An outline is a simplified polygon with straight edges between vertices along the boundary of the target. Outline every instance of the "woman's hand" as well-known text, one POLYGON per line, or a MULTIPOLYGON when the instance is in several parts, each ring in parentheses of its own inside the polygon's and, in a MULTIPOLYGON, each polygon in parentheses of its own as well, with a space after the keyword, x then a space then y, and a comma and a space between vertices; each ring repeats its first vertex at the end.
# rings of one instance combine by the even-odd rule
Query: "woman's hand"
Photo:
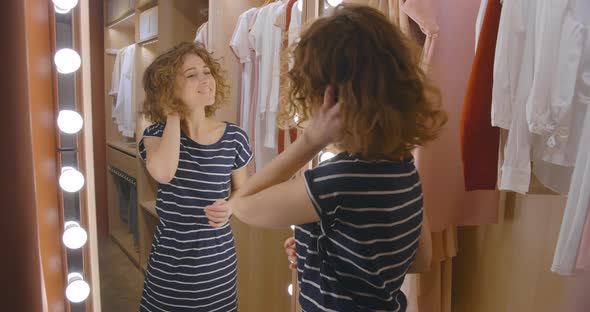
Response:
POLYGON ((212 204, 208 206, 204 209, 205 213, 209 220, 209 224, 213 227, 216 228, 224 226, 229 220, 232 214, 231 208, 229 204, 226 200, 219 200, 212 204))
POLYGON ((318 146, 324 147, 331 143, 338 141, 342 133, 342 126, 340 118, 341 102, 335 103, 334 87, 328 86, 325 91, 322 105, 313 112, 313 116, 305 130, 304 136, 308 141, 308 143, 318 146))
POLYGON ((284 245, 285 251, 287 255, 289 263, 289 268, 293 270, 297 269, 297 261, 296 244, 295 240, 292 236, 285 241, 284 245))

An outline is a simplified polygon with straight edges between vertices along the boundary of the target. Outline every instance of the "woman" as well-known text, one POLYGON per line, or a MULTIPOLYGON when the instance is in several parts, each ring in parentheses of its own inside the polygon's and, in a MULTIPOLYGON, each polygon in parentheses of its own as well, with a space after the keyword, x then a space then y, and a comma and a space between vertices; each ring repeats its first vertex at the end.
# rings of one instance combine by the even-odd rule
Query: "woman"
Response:
POLYGON ((216 121, 210 118, 224 101, 227 90, 219 62, 215 61, 203 46, 192 43, 182 43, 158 57, 146 70, 143 81, 146 97, 143 114, 154 123, 146 129, 139 145, 141 159, 145 159, 148 172, 159 183, 157 195, 156 208, 160 220, 155 233, 148 263, 140 309, 142 311, 237 311, 236 276, 236 257, 232 232, 228 223, 214 224, 208 221, 203 209, 214 201, 228 197, 230 190, 237 191, 247 178, 245 167, 252 157, 246 133, 236 125, 216 121))
POLYGON ((288 74, 291 86, 290 102, 282 119, 291 120, 297 113, 300 122, 307 122, 304 135, 266 167, 255 175, 229 202, 219 201, 205 209, 211 221, 222 223, 232 213, 246 223, 267 227, 280 227, 297 224, 295 235, 301 308, 305 311, 406 311, 406 298, 400 289, 405 276, 415 259, 427 259, 427 248, 419 249, 423 218, 421 185, 411 152, 414 148, 435 139, 446 120, 446 114, 439 109, 439 92, 427 82, 419 66, 418 56, 411 52, 407 38, 380 13, 368 7, 342 5, 336 8, 332 16, 315 21, 301 36, 299 43, 294 48, 294 67, 288 74), (341 152, 337 156, 306 172, 302 178, 290 179, 295 173, 330 143, 341 152))

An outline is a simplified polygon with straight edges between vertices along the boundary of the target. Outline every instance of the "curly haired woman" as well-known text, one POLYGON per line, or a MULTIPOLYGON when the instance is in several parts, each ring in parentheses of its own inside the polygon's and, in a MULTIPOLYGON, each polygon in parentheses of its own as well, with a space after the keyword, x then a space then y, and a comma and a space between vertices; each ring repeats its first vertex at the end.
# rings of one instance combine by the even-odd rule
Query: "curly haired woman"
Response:
POLYGON ((204 213, 204 207, 220 199, 228 198, 230 190, 235 191, 246 181, 247 175, 245 167, 252 157, 246 133, 236 125, 216 121, 210 118, 226 99, 227 87, 220 65, 203 46, 192 43, 182 43, 161 55, 146 69, 143 80, 146 97, 143 107, 144 116, 154 123, 145 130, 139 145, 140 155, 145 162, 148 172, 159 184, 157 194, 156 209, 160 219, 154 236, 146 273, 140 311, 237 311, 236 276, 237 270, 233 236, 230 226, 226 221, 215 223, 208 220, 204 213))
MULTIPOLYGON (((423 229, 422 192, 420 181, 411 152, 416 147, 435 139, 446 120, 446 115, 440 108, 439 93, 425 78, 419 66, 418 56, 412 52, 407 38, 379 12, 369 7, 342 5, 335 9, 333 15, 316 21, 303 33, 293 52, 294 66, 288 74, 291 86, 290 101, 283 118, 290 121, 297 113, 300 122, 308 123, 303 136, 252 178, 229 202, 219 201, 205 209, 210 219, 219 221, 230 212, 246 223, 268 227, 281 227, 297 224, 294 241, 296 253, 290 252, 291 262, 296 257, 300 290, 299 299, 303 311, 406 311, 407 301, 400 289, 406 274, 414 264, 428 263, 428 249, 420 238, 423 229), (330 143, 339 150, 339 154, 296 179, 289 178, 330 143)), ((293 240, 287 240, 286 247, 290 251, 293 240)))

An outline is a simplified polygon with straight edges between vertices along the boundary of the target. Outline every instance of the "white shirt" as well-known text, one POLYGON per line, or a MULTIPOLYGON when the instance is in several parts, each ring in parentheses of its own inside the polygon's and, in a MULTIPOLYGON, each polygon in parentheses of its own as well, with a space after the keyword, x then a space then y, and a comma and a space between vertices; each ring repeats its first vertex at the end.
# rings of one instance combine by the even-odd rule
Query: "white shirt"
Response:
MULTIPOLYGON (((577 149, 574 171, 572 176, 568 198, 563 218, 556 250, 551 270, 562 275, 571 275, 575 270, 584 228, 590 206, 590 156, 588 152, 590 148, 590 32, 586 32, 585 46, 582 56, 576 82, 574 100, 574 108, 579 107, 574 113, 575 118, 581 115, 577 111, 586 110, 580 133, 579 145, 577 149)), ((584 0, 573 0, 572 8, 573 17, 578 21, 584 22, 586 27, 590 27, 590 1, 584 0)))
MULTIPOLYGON (((501 106, 500 110, 496 110, 497 115, 496 124, 501 127, 508 125, 509 132, 504 153, 504 161, 501 167, 500 190, 512 191, 524 194, 528 192, 530 184, 531 168, 531 153, 533 138, 529 131, 526 119, 526 103, 533 82, 534 48, 534 42, 535 14, 524 14, 528 12, 534 12, 537 4, 535 0, 521 0, 517 1, 508 1, 503 8, 502 14, 512 4, 515 12, 506 12, 508 17, 514 17, 510 21, 516 29, 504 29, 504 35, 512 35, 509 44, 519 44, 521 51, 513 50, 509 47, 504 55, 507 59, 503 60, 498 60, 498 52, 500 45, 508 42, 501 40, 497 47, 496 59, 502 66, 509 65, 505 69, 507 73, 498 72, 494 69, 494 89, 492 103, 492 109, 494 113, 494 106, 501 106), (506 93, 502 95, 497 94, 498 90, 506 93), (517 13, 520 17, 512 16, 517 13), (499 102, 500 99, 507 102, 499 102), (497 84, 501 88, 496 88, 497 84)), ((494 121, 494 114, 491 119, 494 121)))
POLYGON ((126 137, 134 137, 136 124, 136 110, 134 98, 135 55, 135 44, 125 47, 121 55, 120 64, 120 72, 118 89, 116 103, 112 111, 112 117, 114 121, 118 126, 118 130, 126 137))
POLYGON ((208 22, 204 22, 198 29, 195 38, 194 42, 196 42, 200 43, 204 45, 206 49, 210 51, 208 45, 208 22))
POLYGON ((281 2, 274 2, 260 9, 255 23, 251 31, 251 41, 257 54, 260 58, 260 75, 258 99, 258 107, 259 113, 264 115, 265 124, 265 134, 260 141, 255 142, 263 142, 264 147, 275 149, 277 148, 277 130, 276 121, 279 101, 280 73, 280 56, 281 30, 274 25, 276 18, 281 12, 285 5, 281 2))
POLYGON ((251 93, 251 88, 252 84, 251 79, 254 59, 252 59, 251 48, 249 40, 249 25, 251 20, 257 9, 253 8, 240 15, 230 42, 230 47, 242 65, 241 86, 241 96, 240 103, 241 105, 240 124, 243 129, 250 129, 250 121, 251 93))

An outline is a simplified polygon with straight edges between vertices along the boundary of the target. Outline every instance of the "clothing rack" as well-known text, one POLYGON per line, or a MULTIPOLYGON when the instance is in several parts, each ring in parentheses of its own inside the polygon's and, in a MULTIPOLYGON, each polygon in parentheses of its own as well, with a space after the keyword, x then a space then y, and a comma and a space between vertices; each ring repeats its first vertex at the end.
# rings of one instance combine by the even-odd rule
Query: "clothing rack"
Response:
POLYGON ((117 54, 119 51, 119 49, 105 49, 105 54, 110 55, 117 55, 117 54))
POLYGON ((128 182, 134 186, 137 186, 136 179, 130 176, 124 172, 110 165, 108 167, 109 172, 123 179, 128 182))

